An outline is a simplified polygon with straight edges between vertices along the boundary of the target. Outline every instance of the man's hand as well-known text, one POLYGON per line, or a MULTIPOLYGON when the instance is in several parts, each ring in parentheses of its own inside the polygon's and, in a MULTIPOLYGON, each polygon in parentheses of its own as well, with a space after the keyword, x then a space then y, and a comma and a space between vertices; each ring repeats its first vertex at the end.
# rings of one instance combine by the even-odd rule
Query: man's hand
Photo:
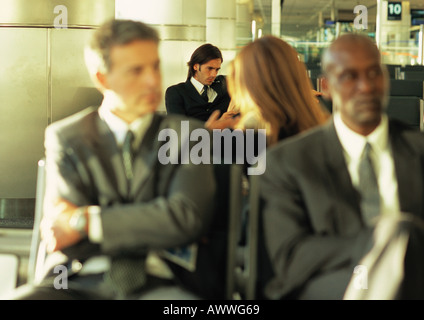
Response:
POLYGON ((219 118, 220 114, 220 110, 215 110, 206 122, 205 125, 206 128, 211 130, 216 129, 223 129, 227 128, 232 129, 236 126, 239 121, 240 117, 234 112, 226 112, 219 118))
POLYGON ((47 250, 49 253, 60 250, 75 244, 81 240, 82 238, 79 232, 71 228, 69 224, 70 219, 78 207, 68 201, 60 198, 53 206, 49 208, 42 219, 40 227, 41 237, 47 244, 47 250))

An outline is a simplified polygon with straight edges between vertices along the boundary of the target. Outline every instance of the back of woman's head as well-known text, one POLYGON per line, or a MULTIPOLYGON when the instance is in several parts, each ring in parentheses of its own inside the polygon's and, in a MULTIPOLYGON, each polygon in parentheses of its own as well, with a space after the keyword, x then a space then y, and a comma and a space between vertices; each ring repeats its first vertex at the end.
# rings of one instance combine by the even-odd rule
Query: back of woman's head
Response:
POLYGON ((276 143, 281 130, 285 136, 290 136, 310 128, 325 121, 326 117, 325 113, 314 97, 311 84, 305 66, 298 58, 296 51, 284 41, 273 36, 265 36, 251 43, 243 48, 231 64, 228 80, 230 93, 242 115, 241 122, 246 127, 252 126, 252 119, 255 126, 267 129, 270 144, 276 143))

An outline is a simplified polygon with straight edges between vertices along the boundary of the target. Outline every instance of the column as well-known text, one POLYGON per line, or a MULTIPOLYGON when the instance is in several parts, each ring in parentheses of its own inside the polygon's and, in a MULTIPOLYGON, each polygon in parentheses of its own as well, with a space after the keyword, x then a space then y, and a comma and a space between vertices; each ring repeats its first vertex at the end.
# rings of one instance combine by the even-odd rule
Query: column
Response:
POLYGON ((272 0, 272 9, 271 24, 272 22, 271 29, 271 34, 279 38, 281 37, 281 11, 282 9, 281 4, 281 0, 272 0))
POLYGON ((419 59, 418 57, 418 62, 420 65, 424 65, 424 25, 422 24, 420 25, 419 38, 419 44, 418 53, 419 59))
POLYGON ((206 41, 216 46, 221 50, 223 57, 223 62, 220 73, 223 74, 227 74, 227 69, 228 65, 234 58, 236 54, 236 0, 207 0, 206 19, 206 41))
POLYGON ((336 21, 337 19, 337 9, 335 4, 335 0, 332 0, 331 7, 331 11, 330 13, 331 17, 331 21, 336 21))
POLYGON ((238 0, 236 7, 236 30, 237 28, 236 37, 236 45, 239 50, 241 48, 252 41, 252 21, 253 5, 250 0, 238 0))
MULTIPOLYGON (((141 21, 153 27, 158 30, 161 41, 160 50, 162 73, 162 83, 163 97, 168 86, 178 83, 186 81, 188 70, 187 63, 195 49, 206 42, 206 0, 120 0, 116 2, 116 17, 141 21)), ((158 111, 166 111, 165 102, 163 98, 158 111)))

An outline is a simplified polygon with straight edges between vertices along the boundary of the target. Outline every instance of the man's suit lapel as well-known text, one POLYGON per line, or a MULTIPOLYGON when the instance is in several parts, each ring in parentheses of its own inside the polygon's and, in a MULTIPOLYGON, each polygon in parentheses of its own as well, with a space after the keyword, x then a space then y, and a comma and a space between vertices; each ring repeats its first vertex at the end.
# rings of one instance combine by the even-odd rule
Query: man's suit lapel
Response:
POLYGON ((359 195, 352 183, 350 175, 348 171, 345 159, 343 153, 343 149, 336 132, 333 121, 331 120, 326 124, 324 126, 324 137, 323 141, 325 152, 324 158, 326 159, 326 168, 328 176, 332 178, 328 180, 332 185, 330 190, 335 193, 334 196, 335 200, 340 199, 340 203, 348 203, 359 216, 360 214, 359 195))
POLYGON ((128 188, 121 153, 115 139, 113 134, 107 125, 99 116, 96 111, 94 118, 95 122, 93 126, 96 130, 91 130, 91 137, 93 141, 93 148, 96 155, 98 155, 98 160, 101 164, 101 166, 107 174, 107 178, 103 179, 104 183, 108 183, 110 190, 114 190, 123 198, 128 192, 128 188))
POLYGON ((390 122, 389 129, 389 134, 394 161, 395 169, 398 185, 398 191, 400 208, 402 212, 407 212, 419 215, 422 211, 422 199, 423 191, 422 170, 423 170, 420 156, 411 148, 407 139, 405 139, 404 134, 399 132, 399 130, 390 122))
POLYGON ((149 176, 155 173, 155 169, 154 167, 158 161, 158 151, 154 144, 157 143, 157 136, 161 121, 161 116, 154 114, 151 123, 144 136, 134 155, 134 177, 133 182, 131 188, 131 193, 132 197, 139 193, 147 181, 149 176))
POLYGON ((217 93, 217 98, 221 97, 222 96, 224 92, 224 88, 226 85, 224 78, 220 76, 220 77, 215 80, 211 86, 217 93))
POLYGON ((133 165, 134 171, 134 177, 129 190, 121 153, 121 152, 112 133, 106 123, 96 113, 95 126, 96 130, 91 130, 91 134, 93 142, 93 147, 99 158, 101 165, 108 174, 108 179, 104 179, 105 183, 109 183, 111 188, 117 192, 123 199, 130 197, 132 200, 136 194, 138 194, 149 176, 155 172, 154 166, 157 162, 157 151, 154 145, 157 138, 157 132, 160 126, 161 118, 158 114, 153 115, 152 121, 143 138, 141 143, 136 149, 134 156, 134 161, 133 165))
MULTIPOLYGON (((201 96, 193 85, 189 78, 185 83, 185 87, 187 92, 189 96, 198 101, 199 103, 204 104, 205 102, 201 96)), ((224 92, 224 88, 222 87, 226 86, 226 85, 222 77, 221 77, 217 79, 212 83, 211 88, 216 91, 217 95, 216 99, 220 98, 223 94, 224 92)))
MULTIPOLYGON (((398 192, 401 211, 420 215, 423 211, 421 198, 423 193, 422 166, 422 161, 420 157, 411 147, 408 141, 404 136, 391 122, 388 130, 392 149, 396 175, 398 184, 398 192)), ((333 178, 329 181, 332 186, 331 190, 337 193, 333 196, 346 200, 359 214, 360 210, 359 203, 359 195, 353 186, 350 177, 343 154, 343 150, 334 127, 333 120, 325 125, 324 130, 325 139, 323 139, 324 147, 327 156, 325 157, 328 175, 333 178)))
POLYGON ((194 86, 189 79, 185 82, 185 86, 187 94, 193 99, 197 101, 201 104, 205 104, 205 100, 203 98, 198 92, 194 86))

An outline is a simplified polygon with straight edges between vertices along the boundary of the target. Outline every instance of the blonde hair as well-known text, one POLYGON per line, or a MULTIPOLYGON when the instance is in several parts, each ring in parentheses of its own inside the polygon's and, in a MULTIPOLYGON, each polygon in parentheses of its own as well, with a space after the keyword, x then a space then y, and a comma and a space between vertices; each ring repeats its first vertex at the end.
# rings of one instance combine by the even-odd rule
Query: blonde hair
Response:
POLYGON ((263 128, 267 130, 268 144, 271 145, 277 142, 281 129, 285 136, 290 136, 322 123, 327 119, 328 115, 319 104, 314 96, 312 86, 304 64, 299 60, 296 52, 288 43, 274 36, 266 36, 256 40, 243 48, 230 65, 228 77, 228 88, 235 105, 241 113, 241 118, 239 123, 242 128, 263 128))

